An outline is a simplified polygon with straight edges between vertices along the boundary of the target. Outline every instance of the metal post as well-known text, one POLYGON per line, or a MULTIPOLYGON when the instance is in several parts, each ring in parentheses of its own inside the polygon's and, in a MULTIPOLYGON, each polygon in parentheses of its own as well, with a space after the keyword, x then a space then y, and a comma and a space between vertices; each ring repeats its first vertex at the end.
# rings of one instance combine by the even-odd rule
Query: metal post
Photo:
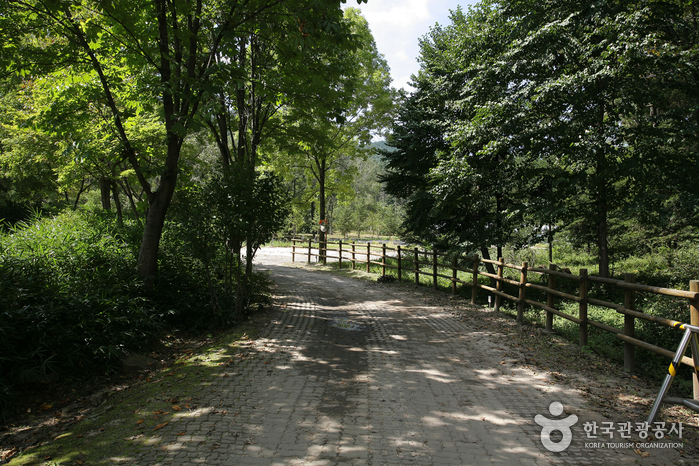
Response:
POLYGON ((688 344, 693 335, 692 329, 687 328, 672 362, 668 368, 668 372, 662 385, 659 393, 653 405, 647 421, 649 425, 652 424, 655 418, 671 384, 676 374, 676 370, 680 365, 681 360, 688 344))

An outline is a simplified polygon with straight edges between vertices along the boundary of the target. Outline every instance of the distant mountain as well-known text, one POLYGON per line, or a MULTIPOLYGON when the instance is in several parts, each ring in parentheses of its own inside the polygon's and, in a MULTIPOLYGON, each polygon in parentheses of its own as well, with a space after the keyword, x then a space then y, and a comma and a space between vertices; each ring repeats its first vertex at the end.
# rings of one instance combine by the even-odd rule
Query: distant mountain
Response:
POLYGON ((398 150, 388 145, 385 140, 382 140, 378 141, 372 142, 371 147, 375 149, 389 151, 393 151, 398 150))

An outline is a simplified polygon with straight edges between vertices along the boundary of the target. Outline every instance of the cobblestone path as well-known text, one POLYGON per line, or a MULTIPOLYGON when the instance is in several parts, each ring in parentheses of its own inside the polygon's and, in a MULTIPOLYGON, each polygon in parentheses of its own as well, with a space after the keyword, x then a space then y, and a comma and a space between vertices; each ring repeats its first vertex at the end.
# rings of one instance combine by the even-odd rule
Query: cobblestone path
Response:
MULTIPOLYGON (((389 465, 534 464, 664 464, 678 462, 677 452, 669 449, 666 455, 643 458, 628 448, 591 448, 582 427, 584 422, 602 421, 585 411, 581 396, 572 389, 550 382, 545 375, 514 364, 504 356, 508 342, 497 341, 426 301, 422 293, 279 265, 279 260, 262 255, 257 268, 268 269, 275 283, 276 312, 261 336, 250 345, 250 359, 229 377, 221 376, 196 395, 209 407, 160 430, 151 451, 141 459, 147 464, 266 465, 324 465, 347 464, 389 465), (565 420, 571 413, 579 418, 572 430, 572 445, 558 454, 544 449, 541 439, 542 427, 533 421, 536 415, 565 420), (561 402, 567 411, 557 417, 549 412, 551 402, 561 402)), ((559 431, 550 438, 555 442, 563 440, 559 431)))

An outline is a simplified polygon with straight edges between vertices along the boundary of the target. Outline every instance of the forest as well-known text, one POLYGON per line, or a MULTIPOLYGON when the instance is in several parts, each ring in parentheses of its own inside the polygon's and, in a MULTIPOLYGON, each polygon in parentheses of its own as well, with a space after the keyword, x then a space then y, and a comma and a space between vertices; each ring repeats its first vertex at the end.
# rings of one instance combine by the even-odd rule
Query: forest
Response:
POLYGON ((609 278, 611 263, 633 256, 666 256, 671 263, 676 250, 696 249, 699 184, 693 175, 699 167, 699 85, 698 36, 696 2, 672 1, 524 1, 485 1, 469 11, 452 11, 451 24, 435 27, 421 40, 420 71, 413 78, 414 91, 403 101, 388 142, 397 150, 384 152, 388 172, 383 176, 386 192, 406 202, 405 237, 445 250, 455 249, 489 258, 492 252, 501 258, 505 246, 519 247, 559 240, 584 253, 596 255, 596 273, 609 278))
POLYGON ((256 251, 276 235, 318 234, 319 221, 329 222, 335 233, 399 235, 402 240, 451 252, 503 257, 549 246, 548 260, 569 267, 594 264, 589 273, 603 277, 636 270, 643 283, 682 288, 696 278, 699 185, 691 174, 699 170, 699 33, 694 1, 483 1, 467 11, 453 10, 450 24, 434 26, 420 41, 419 72, 414 75, 411 93, 391 88, 390 70, 360 12, 335 0, 114 0, 107 1, 7 0, 0 3, 0 325, 0 411, 5 416, 22 385, 115 372, 124 352, 141 349, 173 329, 207 333, 231 328, 268 301, 264 278, 251 267, 256 251))
POLYGON ((117 371, 125 352, 142 349, 170 331, 218 332, 240 322, 266 300, 264 281, 251 267, 256 250, 279 232, 310 229, 325 213, 325 196, 333 196, 353 172, 354 160, 367 157, 372 137, 384 130, 392 118, 397 92, 390 87, 390 73, 358 8, 345 8, 339 0, 169 0, 57 1, 11 0, 0 5, 0 254, 0 411, 5 414, 23 385, 117 371))

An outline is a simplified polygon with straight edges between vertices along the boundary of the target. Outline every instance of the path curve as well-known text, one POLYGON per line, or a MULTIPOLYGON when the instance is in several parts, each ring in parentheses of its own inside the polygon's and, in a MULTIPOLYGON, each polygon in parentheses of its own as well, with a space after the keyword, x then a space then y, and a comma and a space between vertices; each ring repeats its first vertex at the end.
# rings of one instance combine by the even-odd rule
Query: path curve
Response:
MULTIPOLYGON (((601 423, 603 419, 585 411, 583 397, 572 388, 551 383, 545 375, 513 364, 504 354, 511 354, 511 348, 431 303, 424 293, 282 265, 291 258, 287 249, 275 248, 258 252, 257 270, 268 270, 274 282, 275 312, 259 338, 250 344, 248 361, 231 376, 223 371, 214 384, 207 385, 198 396, 209 409, 162 429, 153 444, 164 445, 141 458, 146 464, 184 464, 231 465, 236 464, 303 465, 366 464, 370 465, 553 464, 656 464, 660 455, 644 459, 631 449, 591 447, 582 427, 585 422, 601 423), (555 454, 543 447, 540 428, 534 416, 556 417, 549 412, 551 402, 561 402, 567 410, 556 419, 578 416, 578 422, 572 429, 572 444, 564 451, 555 454)), ((675 450, 663 454, 661 464, 681 463, 675 450)), ((558 443, 561 434, 554 433, 551 440, 558 443)))

